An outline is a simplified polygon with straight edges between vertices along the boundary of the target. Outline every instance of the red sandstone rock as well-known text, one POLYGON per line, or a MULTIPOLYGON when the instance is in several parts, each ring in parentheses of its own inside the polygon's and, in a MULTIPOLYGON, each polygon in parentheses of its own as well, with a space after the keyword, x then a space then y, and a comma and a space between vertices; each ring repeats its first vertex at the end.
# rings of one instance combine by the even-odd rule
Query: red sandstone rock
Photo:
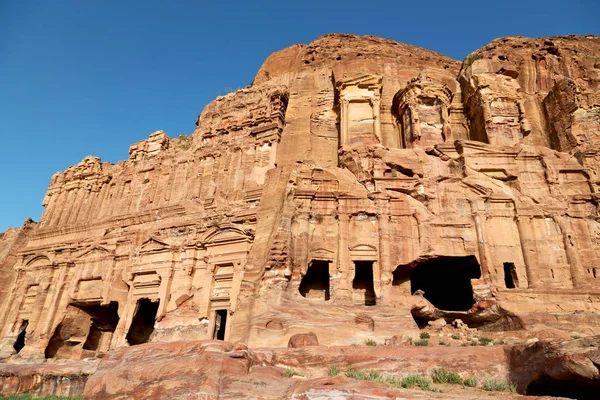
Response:
POLYGON ((308 346, 319 346, 318 338, 314 332, 304 333, 296 334, 291 337, 288 342, 288 348, 298 348, 308 346))
MULTIPOLYGON (((104 378, 110 365, 126 370, 112 355, 128 353, 123 348, 149 342, 170 350, 170 342, 209 339, 242 342, 250 347, 284 347, 291 335, 313 331, 326 346, 355 344, 417 334, 418 328, 438 319, 464 321, 463 330, 526 331, 522 339, 600 334, 600 271, 595 260, 600 249, 598 211, 600 164, 600 74, 596 60, 600 55, 600 37, 574 36, 533 39, 514 37, 498 39, 459 62, 427 50, 376 37, 333 34, 274 53, 265 62, 251 85, 218 98, 203 108, 192 135, 171 139, 162 130, 131 146, 128 159, 113 165, 91 156, 53 176, 43 203, 45 210, 40 222, 0 235, 0 359, 19 362, 100 357, 109 351, 104 378)), ((202 361, 242 371, 251 351, 215 343, 201 345, 202 361)), ((216 371, 191 368, 207 396, 218 396, 216 371)), ((151 379, 142 361, 149 347, 131 348, 141 386, 151 379)), ((160 378, 175 381, 155 390, 176 390, 177 372, 159 357, 160 378)), ((279 379, 268 391, 309 396, 305 388, 279 379)), ((122 371, 120 383, 93 391, 113 390, 131 394, 122 371)), ((256 382, 264 382, 276 366, 265 362, 256 382)), ((233 392, 246 390, 246 384, 228 376, 233 392)), ((154 395, 151 383, 145 394, 154 395)))

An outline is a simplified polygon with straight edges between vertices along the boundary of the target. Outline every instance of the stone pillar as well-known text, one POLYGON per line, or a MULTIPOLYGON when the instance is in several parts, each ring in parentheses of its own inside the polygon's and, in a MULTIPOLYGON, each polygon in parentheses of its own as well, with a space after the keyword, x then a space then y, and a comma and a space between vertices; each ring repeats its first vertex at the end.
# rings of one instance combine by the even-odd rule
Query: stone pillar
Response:
POLYGON ((581 261, 579 257, 574 239, 574 234, 567 221, 563 218, 565 217, 555 216, 553 218, 560 228, 563 237, 566 254, 570 269, 573 286, 575 288, 579 288, 586 285, 585 283, 581 261))
MULTIPOLYGON (((381 295, 383 286, 390 285, 393 279, 392 271, 394 266, 391 265, 391 256, 390 243, 391 239, 389 218, 391 217, 387 213, 378 214, 379 232, 379 265, 380 273, 376 282, 375 290, 378 300, 381 295)), ((374 269, 374 275, 375 273, 375 267, 374 269)))
POLYGON ((342 98, 340 101, 341 106, 340 115, 340 146, 345 145, 348 140, 348 112, 349 100, 342 98))
POLYGON ((59 304, 66 284, 65 280, 68 270, 68 263, 62 263, 59 268, 58 275, 56 283, 52 285, 48 296, 48 300, 45 305, 45 309, 47 313, 40 333, 49 339, 52 334, 52 330, 54 326, 54 322, 59 304))
POLYGON ((339 277, 338 292, 335 296, 339 299, 351 299, 351 281, 349 276, 350 268, 349 266, 350 260, 348 244, 349 240, 349 220, 350 216, 346 214, 338 214, 339 233, 338 242, 338 256, 336 274, 339 277))
POLYGON ((535 242, 535 235, 531 228, 531 217, 523 216, 517 216, 516 220, 520 238, 521 246, 523 254, 523 259, 525 264, 528 283, 528 288, 536 288, 539 284, 537 272, 535 270, 535 258, 531 256, 537 253, 535 242))
POLYGON ((374 132, 382 145, 383 143, 381 132, 380 109, 380 99, 378 98, 373 98, 371 101, 373 112, 374 128, 374 132))

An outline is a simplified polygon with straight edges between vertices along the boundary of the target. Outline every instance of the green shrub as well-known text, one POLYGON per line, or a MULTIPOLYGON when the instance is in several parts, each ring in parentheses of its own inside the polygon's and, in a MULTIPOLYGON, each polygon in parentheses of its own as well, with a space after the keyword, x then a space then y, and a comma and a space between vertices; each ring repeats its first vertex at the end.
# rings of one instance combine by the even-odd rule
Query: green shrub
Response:
POLYGON ((439 368, 437 369, 433 369, 431 373, 431 377, 434 383, 462 384, 462 378, 456 373, 448 370, 444 368, 439 368))
POLYGON ((578 335, 574 334, 576 335, 572 335, 570 336, 574 339, 580 339, 581 337, 582 336, 578 335))
POLYGON ((379 345, 373 340, 369 339, 365 341, 365 344, 368 346, 375 346, 379 345))
POLYGON ((425 339, 421 339, 413 342, 414 346, 428 346, 429 342, 429 341, 425 339))
POLYGON ((283 374, 284 377, 289 378, 293 377, 294 376, 304 376, 303 374, 292 369, 287 368, 283 374))
POLYGON ((430 334, 427 332, 421 332, 419 336, 421 340, 422 339, 430 339, 430 334))
POLYGON ((494 341, 493 344, 494 345, 504 345, 507 343, 503 340, 496 340, 498 341, 494 341))
POLYGON ((449 343, 446 342, 442 340, 440 340, 439 343, 439 345, 444 346, 449 346, 449 343))
POLYGON ((410 345, 413 345, 413 338, 411 337, 408 338, 410 345))
POLYGON ((511 385, 505 381, 494 378, 489 378, 482 383, 482 389, 488 391, 511 392, 515 392, 515 388, 511 385))
POLYGON ((362 380, 381 382, 383 383, 384 380, 382 375, 380 372, 372 370, 367 371, 363 370, 358 370, 350 369, 346 371, 346 376, 353 379, 362 380))
POLYGON ((417 375, 407 375, 409 376, 402 377, 400 381, 400 387, 405 388, 418 387, 425 390, 433 390, 432 383, 431 379, 417 375))
POLYGON ((485 346, 492 342, 492 339, 491 339, 487 337, 479 337, 478 339, 481 345, 485 346))
POLYGON ((340 371, 340 369, 337 365, 333 365, 328 368, 328 374, 330 377, 334 377, 339 375, 340 371))
POLYGON ((452 336, 451 334, 451 338, 455 340, 460 340, 460 336, 457 334, 453 334, 452 336))
POLYGON ((465 62, 467 66, 469 66, 474 62, 482 58, 480 55, 476 54, 469 54, 466 58, 465 62))
POLYGON ((477 340, 473 339, 470 343, 470 346, 478 346, 478 344, 479 344, 477 340))
POLYGON ((467 387, 477 387, 478 385, 478 380, 472 377, 468 377, 463 380, 463 385, 467 387))

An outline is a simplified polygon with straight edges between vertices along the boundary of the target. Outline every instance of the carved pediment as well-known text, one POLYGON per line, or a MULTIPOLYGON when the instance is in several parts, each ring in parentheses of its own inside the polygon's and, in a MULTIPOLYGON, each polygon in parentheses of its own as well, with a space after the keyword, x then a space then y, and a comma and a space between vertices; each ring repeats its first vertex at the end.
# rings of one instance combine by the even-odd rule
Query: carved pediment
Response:
POLYGON ((371 89, 380 89, 382 81, 382 77, 380 76, 364 73, 366 74, 362 74, 350 77, 345 77, 340 79, 336 82, 336 86, 341 90, 345 88, 350 86, 354 86, 363 87, 371 89))
POLYGON ((76 259, 87 258, 103 258, 115 256, 113 252, 101 246, 92 246, 81 253, 75 257, 76 259))
POLYGON ((358 245, 350 246, 349 245, 349 250, 354 251, 377 251, 377 249, 375 246, 367 244, 356 244, 358 245))
POLYGON ((48 257, 44 255, 38 255, 26 263, 25 268, 28 269, 33 269, 46 267, 50 267, 52 263, 48 257))
POLYGON ((153 237, 151 237, 143 243, 140 247, 140 253, 158 252, 163 251, 167 251, 171 250, 171 245, 168 244, 153 237))
POLYGON ((244 230, 232 224, 225 225, 213 228, 206 232, 202 240, 202 244, 218 244, 230 242, 249 241, 253 239, 253 235, 250 231, 244 230))

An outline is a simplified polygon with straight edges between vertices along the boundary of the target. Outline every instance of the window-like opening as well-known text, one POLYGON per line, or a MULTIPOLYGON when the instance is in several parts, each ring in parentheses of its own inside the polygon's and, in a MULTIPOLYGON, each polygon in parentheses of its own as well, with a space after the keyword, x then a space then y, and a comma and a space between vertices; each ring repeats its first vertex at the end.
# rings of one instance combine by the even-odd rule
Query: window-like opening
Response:
POLYGON ((136 312, 126 338, 128 343, 131 345, 136 345, 148 342, 154 330, 154 326, 159 304, 158 300, 154 302, 147 298, 138 299, 136 312))
POLYGON ((225 340, 225 333, 227 320, 228 310, 215 310, 215 324, 214 328, 213 339, 218 340, 225 340))
POLYGON ((516 269, 514 263, 508 262, 503 263, 504 275, 505 287, 510 289, 518 287, 518 277, 516 271, 516 269))
POLYGON ((20 352, 25 345, 26 327, 27 329, 28 324, 28 320, 23 320, 21 324, 19 329, 19 333, 13 347, 17 354, 20 352))
POLYGON ((118 302, 111 302, 109 306, 96 306, 88 310, 88 311, 92 317, 90 329, 89 333, 83 347, 84 350, 100 351, 107 351, 109 347, 112 336, 119 320, 118 313, 118 302))
POLYGON ((49 341, 45 351, 45 358, 77 358, 81 356, 81 349, 97 352, 107 352, 119 319, 117 302, 111 302, 107 307, 99 304, 70 304, 67 308, 64 318, 58 325, 49 341))
POLYGON ((471 279, 475 279, 480 278, 481 274, 479 264, 474 256, 467 256, 465 257, 439 257, 422 262, 416 265, 410 275, 411 285, 411 293, 414 294, 418 289, 424 292, 423 296, 436 307, 442 310, 455 311, 468 311, 475 303, 472 290, 471 279))
POLYGON ((529 384, 526 390, 526 395, 541 396, 547 396, 585 400, 597 399, 600 388, 600 384, 594 381, 559 379, 561 380, 555 379, 547 375, 543 375, 535 381, 529 384))
POLYGON ((313 260, 310 264, 307 271, 300 284, 299 291, 303 297, 316 300, 322 300, 326 301, 330 299, 329 262, 331 261, 313 260))
POLYGON ((373 274, 373 261, 354 261, 355 269, 355 274, 353 282, 353 288, 355 292, 364 293, 364 305, 371 306, 376 304, 376 298, 374 289, 373 274))

